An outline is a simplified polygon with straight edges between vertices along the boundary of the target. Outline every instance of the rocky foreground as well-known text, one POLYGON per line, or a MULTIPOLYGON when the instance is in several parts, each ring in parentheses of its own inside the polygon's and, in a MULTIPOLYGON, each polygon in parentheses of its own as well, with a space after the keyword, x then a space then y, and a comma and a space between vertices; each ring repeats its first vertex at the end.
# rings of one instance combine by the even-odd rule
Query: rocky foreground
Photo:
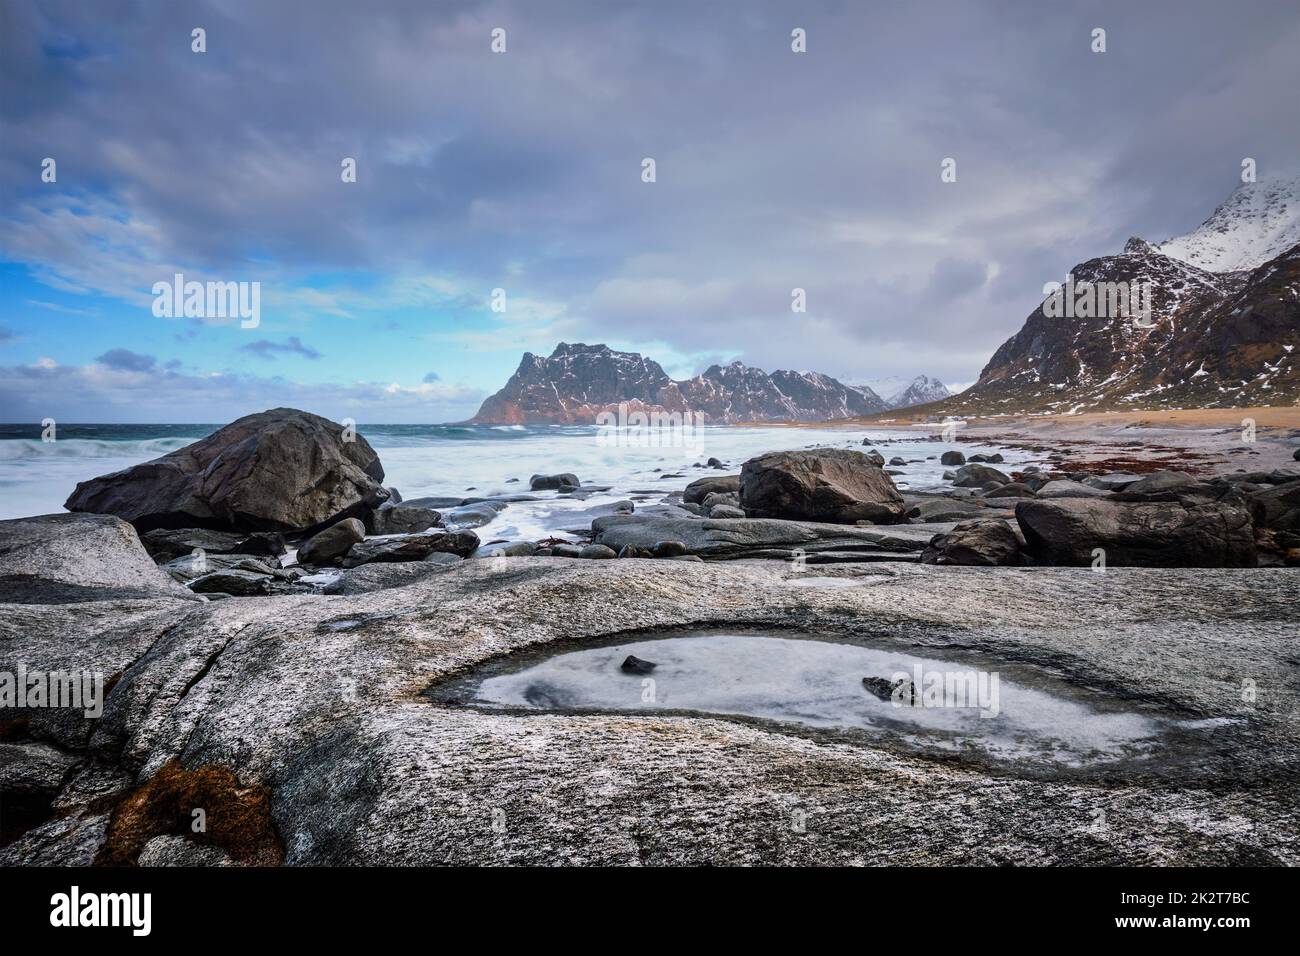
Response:
MULTIPOLYGON (((400 500, 371 449, 334 423, 290 409, 237 421, 194 447, 78 487, 67 514, 0 522, 0 675, 93 673, 103 678, 103 712, 0 699, 0 863, 166 864, 459 863, 1081 863, 1300 863, 1298 579, 1300 476, 1287 469, 1219 475, 1001 471, 999 457, 945 453, 953 487, 930 496, 900 492, 878 450, 777 452, 695 481, 682 493, 592 509, 577 540, 482 542, 475 533, 509 500, 400 500), (908 734, 851 732, 645 708, 619 714, 481 710, 446 692, 468 676, 548 650, 715 629, 831 638, 1013 675, 1101 707, 1183 726, 1146 756, 1045 765, 933 747, 908 734)), ((575 474, 533 475, 530 493, 581 496, 588 487, 575 474)))
MULTIPOLYGON (((409 863, 1290 864, 1300 863, 1300 734, 1297 723, 1300 613, 1293 570, 1233 570, 940 568, 903 564, 817 570, 817 581, 777 562, 600 561, 535 557, 461 562, 407 584, 377 580, 373 592, 203 602, 175 591, 163 571, 138 581, 103 580, 100 562, 65 559, 60 577, 79 580, 77 600, 4 606, 0 621, 0 670, 95 668, 105 672, 109 689, 101 719, 45 708, 5 717, 0 777, 10 829, 0 859, 5 864, 402 864, 409 863), (1143 763, 1052 773, 911 751, 889 736, 849 738, 759 722, 672 714, 492 713, 435 702, 425 692, 486 662, 548 645, 572 647, 613 635, 720 626, 736 631, 788 629, 1042 674, 1131 708, 1188 719, 1228 718, 1143 763), (823 578, 848 575, 855 587, 818 587, 823 578), (193 810, 205 810, 206 831, 193 832, 193 810)), ((125 534, 108 558, 148 569, 143 549, 125 534)), ((116 519, 73 517, 68 521, 116 526, 116 519)))

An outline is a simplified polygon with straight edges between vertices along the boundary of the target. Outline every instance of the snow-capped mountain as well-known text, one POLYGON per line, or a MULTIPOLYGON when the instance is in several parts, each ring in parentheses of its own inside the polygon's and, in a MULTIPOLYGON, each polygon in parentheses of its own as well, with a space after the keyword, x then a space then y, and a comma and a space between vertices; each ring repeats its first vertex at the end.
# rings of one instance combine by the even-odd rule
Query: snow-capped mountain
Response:
POLYGON ((937 379, 922 375, 918 375, 904 388, 889 396, 885 401, 889 409, 899 409, 941 400, 950 396, 951 392, 944 384, 937 379))
POLYGON ((1300 244, 1294 236, 1294 198, 1278 198, 1286 191, 1276 186, 1251 195, 1239 189, 1198 231, 1158 246, 1132 237, 1121 254, 1092 259, 1071 269, 1075 293, 1097 292, 1107 283, 1151 290, 1148 315, 1124 316, 1088 309, 1064 318, 1049 296, 1028 318, 1023 328, 996 351, 974 386, 935 409, 940 413, 1057 412, 1126 408, 1213 407, 1296 404, 1300 390, 1300 244), (1191 262, 1192 257, 1214 265, 1213 269, 1191 262))
POLYGON ((784 420, 823 421, 869 414, 886 409, 876 394, 848 386, 831 377, 814 372, 777 371, 771 374, 736 361, 726 366, 713 365, 693 378, 674 382, 657 363, 636 353, 615 351, 606 346, 561 343, 548 358, 526 352, 516 372, 500 391, 486 399, 472 422, 490 424, 563 423, 593 423, 603 411, 616 411, 624 402, 630 410, 702 413, 711 424, 784 420))
POLYGON ((953 393, 940 380, 924 375, 919 375, 911 379, 901 376, 892 376, 872 380, 865 384, 855 385, 851 387, 871 393, 889 410, 927 403, 949 397, 953 393))
POLYGON ((1254 269, 1300 243, 1300 177, 1295 179, 1241 184, 1225 202, 1198 228, 1184 235, 1172 238, 1156 246, 1158 252, 1212 272, 1228 272, 1254 269))

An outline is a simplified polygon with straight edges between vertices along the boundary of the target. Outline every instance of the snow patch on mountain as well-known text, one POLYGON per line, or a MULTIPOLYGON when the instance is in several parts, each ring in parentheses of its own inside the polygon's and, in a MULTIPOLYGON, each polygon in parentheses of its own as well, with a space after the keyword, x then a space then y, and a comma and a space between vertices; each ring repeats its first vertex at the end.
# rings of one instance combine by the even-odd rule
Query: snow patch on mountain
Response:
POLYGON ((1156 248, 1161 254, 1181 260, 1211 272, 1230 272, 1254 269, 1300 242, 1300 177, 1293 179, 1241 184, 1198 229, 1159 244, 1156 248))

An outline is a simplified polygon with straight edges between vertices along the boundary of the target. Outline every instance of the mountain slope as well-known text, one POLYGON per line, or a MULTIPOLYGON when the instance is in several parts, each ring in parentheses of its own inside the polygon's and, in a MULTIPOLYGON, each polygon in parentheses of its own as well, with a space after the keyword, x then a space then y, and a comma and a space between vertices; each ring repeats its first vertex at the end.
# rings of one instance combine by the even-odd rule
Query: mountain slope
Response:
POLYGON ((814 372, 778 371, 770 374, 735 361, 726 367, 714 365, 694 378, 674 382, 656 362, 634 353, 611 350, 606 345, 560 344, 548 358, 526 353, 515 373, 500 391, 486 399, 472 422, 488 424, 554 423, 558 424, 593 423, 602 411, 615 411, 625 402, 629 410, 701 413, 708 424, 785 420, 823 421, 858 416, 885 410, 885 404, 872 392, 847 386, 833 378, 814 372))
POLYGON ((1051 412, 1116 409, 1296 404, 1300 395, 1300 242, 1277 251, 1278 244, 1294 238, 1295 183, 1263 186, 1258 192, 1238 190, 1199 230, 1156 247, 1138 238, 1130 239, 1121 255, 1094 258, 1071 269, 1075 289, 1101 288, 1102 283, 1150 284, 1150 316, 1097 318, 1088 313, 1064 318, 1045 301, 1029 315, 1022 329, 995 352, 974 386, 954 398, 924 406, 925 414, 1051 412), (1213 270, 1190 260, 1213 264, 1213 270))
POLYGON ((884 401, 890 409, 900 409, 941 400, 950 396, 951 392, 941 381, 920 374, 905 387, 884 401))

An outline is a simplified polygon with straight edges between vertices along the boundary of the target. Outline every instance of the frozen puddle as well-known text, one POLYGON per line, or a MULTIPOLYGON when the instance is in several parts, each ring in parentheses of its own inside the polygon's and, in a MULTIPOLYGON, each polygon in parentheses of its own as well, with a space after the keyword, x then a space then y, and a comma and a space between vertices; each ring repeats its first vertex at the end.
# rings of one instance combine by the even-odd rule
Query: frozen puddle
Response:
POLYGON ((1045 681, 1028 674, 1019 681, 968 665, 828 640, 724 633, 651 639, 559 653, 507 671, 509 660, 433 694, 480 708, 574 712, 691 712, 754 718, 810 728, 890 737, 905 747, 955 752, 995 761, 1055 767, 1078 767, 1145 757, 1157 747, 1166 731, 1190 723, 1119 709, 1104 698, 1085 702, 1064 685, 1044 690, 1045 681), (625 665, 629 656, 655 666, 625 665), (864 678, 874 679, 872 688, 864 687, 864 678), (902 679, 903 689, 889 692, 902 679))

